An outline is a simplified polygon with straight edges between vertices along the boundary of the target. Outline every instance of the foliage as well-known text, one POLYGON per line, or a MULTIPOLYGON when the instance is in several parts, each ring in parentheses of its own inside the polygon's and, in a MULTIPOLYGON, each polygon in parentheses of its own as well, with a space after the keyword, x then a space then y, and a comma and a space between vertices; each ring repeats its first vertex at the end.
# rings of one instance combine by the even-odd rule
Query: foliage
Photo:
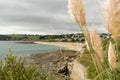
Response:
MULTIPOLYGON (((116 69, 115 70, 111 70, 109 67, 108 61, 108 57, 107 52, 108 54, 108 48, 109 40, 111 40, 111 38, 107 39, 107 38, 103 40, 102 43, 103 47, 102 45, 104 52, 103 51, 104 56, 104 60, 103 64, 104 70, 105 71, 101 72, 98 73, 96 69, 93 61, 92 60, 91 56, 87 50, 88 49, 85 50, 83 54, 82 54, 80 58, 77 59, 80 61, 81 65, 82 64, 86 67, 87 71, 87 78, 91 79, 92 80, 120 80, 120 59, 118 58, 117 57, 116 69), (102 75, 105 73, 107 75, 102 75), (100 77, 102 78, 99 78, 100 77)), ((119 40, 117 44, 119 44, 118 49, 119 47, 118 52, 119 53, 120 53, 120 47, 119 49, 120 45, 120 43, 119 40)), ((113 42, 114 44, 116 43, 114 42, 113 42)), ((120 56, 120 55, 117 55, 119 56, 120 56)))
POLYGON ((103 6, 105 15, 105 25, 108 31, 111 33, 111 37, 109 36, 105 37, 103 33, 103 36, 101 37, 108 38, 106 41, 105 39, 102 43, 102 40, 96 29, 94 25, 92 25, 92 29, 90 33, 87 26, 87 25, 85 9, 83 2, 83 0, 69 0, 69 10, 70 14, 72 17, 80 27, 85 37, 86 43, 88 50, 88 59, 85 53, 84 52, 80 61, 85 63, 87 60, 87 62, 89 61, 92 63, 87 65, 87 77, 92 80, 120 80, 120 75, 119 77, 120 71, 120 42, 119 37, 120 39, 120 22, 119 24, 120 19, 117 17, 120 17, 120 8, 118 6, 119 6, 120 0, 106 0, 103 2, 103 6), (114 6, 115 4, 116 6, 114 6), (92 58, 89 58, 90 57, 92 58))
POLYGON ((4 57, 4 61, 1 61, 0 64, 0 80, 54 80, 54 76, 53 78, 47 71, 46 72, 44 68, 41 72, 38 71, 35 65, 31 64, 27 64, 25 63, 25 59, 21 58, 21 56, 18 60, 17 56, 14 55, 10 53, 9 55, 8 53, 8 55, 4 57))
POLYGON ((29 35, 25 34, 21 35, 23 34, 19 34, 5 35, 0 35, 0 40, 18 40, 16 41, 21 40, 28 41, 29 40, 40 41, 53 42, 57 41, 68 42, 77 42, 75 41, 80 42, 84 42, 85 41, 84 36, 82 33, 78 33, 76 34, 68 34, 54 35, 29 35))

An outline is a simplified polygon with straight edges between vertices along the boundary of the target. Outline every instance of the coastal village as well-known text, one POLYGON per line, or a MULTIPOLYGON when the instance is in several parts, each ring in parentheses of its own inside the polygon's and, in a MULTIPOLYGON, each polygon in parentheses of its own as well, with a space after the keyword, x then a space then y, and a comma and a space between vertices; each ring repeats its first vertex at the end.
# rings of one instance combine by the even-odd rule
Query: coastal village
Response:
MULTIPOLYGON (((15 41, 21 41, 19 40, 24 41, 37 41, 52 42, 84 42, 85 41, 84 34, 82 33, 75 33, 77 34, 73 33, 75 34, 68 34, 54 35, 36 35, 22 34, 24 35, 20 34, 16 34, 4 35, 0 35, 0 40, 2 41, 3 40, 10 41, 14 40, 15 41)), ((101 33, 100 36, 102 39, 105 39, 110 37, 111 35, 107 33, 101 33)))

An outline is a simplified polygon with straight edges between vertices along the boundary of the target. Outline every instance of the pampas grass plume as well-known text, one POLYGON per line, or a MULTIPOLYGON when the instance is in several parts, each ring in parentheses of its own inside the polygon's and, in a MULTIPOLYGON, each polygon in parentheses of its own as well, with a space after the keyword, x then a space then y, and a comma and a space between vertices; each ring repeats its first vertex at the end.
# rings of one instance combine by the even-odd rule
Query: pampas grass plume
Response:
POLYGON ((85 26, 86 25, 85 12, 84 7, 82 3, 82 0, 69 0, 68 9, 69 7, 69 12, 72 17, 77 23, 81 24, 81 26, 85 26))
POLYGON ((86 26, 86 22, 85 15, 86 17, 85 12, 85 11, 82 0, 69 0, 69 6, 68 4, 70 15, 72 15, 72 19, 73 17, 74 19, 80 26, 84 34, 87 41, 89 48, 91 46, 90 43, 91 45, 90 40, 90 35, 87 27, 86 26))
POLYGON ((115 69, 116 65, 116 60, 115 51, 111 42, 110 41, 108 52, 108 59, 109 65, 111 69, 115 69))
POLYGON ((98 57, 101 61, 102 63, 103 61, 103 55, 102 46, 102 42, 100 36, 97 32, 93 24, 91 35, 91 40, 93 48, 96 53, 98 57))
POLYGON ((115 39, 118 38, 119 34, 120 36, 120 0, 105 0, 103 5, 104 9, 104 13, 106 18, 104 19, 106 19, 105 22, 106 27, 110 33, 111 33, 113 38, 115 39))

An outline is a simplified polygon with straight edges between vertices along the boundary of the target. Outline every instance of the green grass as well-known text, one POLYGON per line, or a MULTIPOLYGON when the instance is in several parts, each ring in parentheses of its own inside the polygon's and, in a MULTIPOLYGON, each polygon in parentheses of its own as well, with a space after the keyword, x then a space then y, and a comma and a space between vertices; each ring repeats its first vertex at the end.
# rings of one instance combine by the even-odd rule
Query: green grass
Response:
MULTIPOLYGON (((107 40, 103 40, 102 45, 103 43, 103 50, 104 50, 103 54, 104 56, 104 60, 102 64, 104 69, 104 71, 100 71, 98 67, 98 72, 96 69, 90 54, 87 50, 86 48, 85 52, 78 58, 78 61, 86 67, 87 71, 86 70, 87 76, 87 78, 91 80, 120 80, 120 57, 119 59, 120 53, 120 43, 118 40, 117 44, 118 42, 118 51, 119 55, 117 56, 117 60, 116 69, 115 70, 111 70, 109 67, 108 61, 108 57, 107 52, 108 54, 108 49, 109 39, 105 39, 107 40)), ((115 43, 114 41, 113 43, 115 43)))

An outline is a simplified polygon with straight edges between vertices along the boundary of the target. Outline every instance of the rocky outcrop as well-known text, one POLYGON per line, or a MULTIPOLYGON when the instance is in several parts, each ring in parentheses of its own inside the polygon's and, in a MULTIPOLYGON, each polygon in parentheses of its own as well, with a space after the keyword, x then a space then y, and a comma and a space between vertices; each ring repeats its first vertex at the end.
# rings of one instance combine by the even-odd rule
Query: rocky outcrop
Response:
POLYGON ((76 62, 76 58, 79 54, 78 52, 67 50, 57 50, 59 51, 55 51, 43 53, 32 55, 31 54, 31 59, 33 59, 34 63, 40 67, 43 65, 46 65, 47 70, 50 71, 51 74, 56 76, 58 79, 56 80, 69 80, 68 77, 69 77, 73 80, 85 80, 85 69, 77 60, 76 62))
POLYGON ((58 69, 58 73, 68 76, 69 76, 70 72, 68 68, 68 64, 67 63, 58 69))
POLYGON ((56 50, 58 51, 53 51, 42 53, 35 54, 30 56, 30 57, 37 66, 38 64, 38 67, 42 67, 40 66, 45 65, 47 69, 47 71, 51 72, 50 73, 58 78, 57 80, 70 80, 68 79, 69 77, 71 72, 69 66, 70 68, 69 63, 70 63, 74 61, 79 53, 75 52, 77 51, 65 50, 56 50))

